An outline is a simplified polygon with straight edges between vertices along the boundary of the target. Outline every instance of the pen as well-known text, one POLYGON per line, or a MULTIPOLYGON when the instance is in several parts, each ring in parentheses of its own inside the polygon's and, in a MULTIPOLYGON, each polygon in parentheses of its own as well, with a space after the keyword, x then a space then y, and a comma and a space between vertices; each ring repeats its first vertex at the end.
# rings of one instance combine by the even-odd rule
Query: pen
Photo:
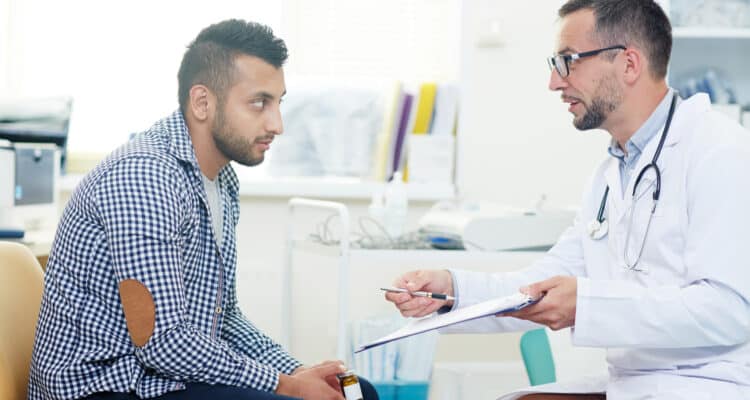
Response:
POLYGON ((425 297, 442 300, 455 300, 454 296, 444 294, 421 291, 410 292, 406 289, 400 288, 381 288, 381 290, 389 292, 400 293, 408 293, 416 297, 425 297))

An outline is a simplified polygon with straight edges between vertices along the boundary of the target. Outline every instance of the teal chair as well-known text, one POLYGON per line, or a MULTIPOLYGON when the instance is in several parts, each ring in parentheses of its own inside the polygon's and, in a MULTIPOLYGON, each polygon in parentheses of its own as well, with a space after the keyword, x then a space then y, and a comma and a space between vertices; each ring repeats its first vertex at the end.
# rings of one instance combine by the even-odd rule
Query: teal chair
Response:
POLYGON ((525 332, 522 336, 520 342, 520 348, 529 381, 532 386, 555 382, 556 380, 554 363, 548 337, 544 328, 525 332))

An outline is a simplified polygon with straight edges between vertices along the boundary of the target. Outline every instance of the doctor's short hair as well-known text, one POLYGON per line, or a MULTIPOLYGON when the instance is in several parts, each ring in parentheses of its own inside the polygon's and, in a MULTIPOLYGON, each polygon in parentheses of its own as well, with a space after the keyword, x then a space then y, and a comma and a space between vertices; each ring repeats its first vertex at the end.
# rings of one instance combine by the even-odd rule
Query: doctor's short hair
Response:
MULTIPOLYGON (((638 48, 644 52, 649 62, 649 73, 656 79, 660 79, 666 76, 672 45, 672 30, 671 23, 661 7, 654 0, 569 0, 559 9, 558 14, 561 18, 583 9, 593 10, 596 21, 595 34, 602 47, 617 45, 633 46, 638 48)), ((610 52, 609 56, 614 58, 616 53, 610 52)))
POLYGON ((244 54, 257 57, 275 67, 280 68, 288 57, 287 48, 283 40, 275 36, 271 28, 262 24, 236 19, 228 19, 209 26, 201 31, 195 39, 188 46, 181 63, 178 74, 178 97, 180 108, 184 115, 187 109, 191 87, 197 84, 205 85, 217 96, 219 103, 223 104, 227 92, 234 81, 234 61, 236 56, 244 54))

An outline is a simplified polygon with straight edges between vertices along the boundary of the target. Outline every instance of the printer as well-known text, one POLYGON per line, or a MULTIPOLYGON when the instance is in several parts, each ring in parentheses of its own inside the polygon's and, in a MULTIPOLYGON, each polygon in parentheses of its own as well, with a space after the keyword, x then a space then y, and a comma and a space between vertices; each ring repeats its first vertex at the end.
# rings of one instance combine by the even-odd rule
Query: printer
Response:
POLYGON ((72 101, 68 98, 56 98, 39 100, 7 100, 0 103, 0 237, 11 238, 21 238, 25 230, 53 229, 57 222, 58 208, 58 184, 64 159, 71 105, 72 101))
POLYGON ((439 202, 419 220, 419 231, 435 248, 452 249, 462 249, 478 251, 499 251, 503 250, 530 251, 543 251, 555 244, 565 229, 571 226, 575 217, 575 211, 563 210, 525 210, 487 202, 439 202))

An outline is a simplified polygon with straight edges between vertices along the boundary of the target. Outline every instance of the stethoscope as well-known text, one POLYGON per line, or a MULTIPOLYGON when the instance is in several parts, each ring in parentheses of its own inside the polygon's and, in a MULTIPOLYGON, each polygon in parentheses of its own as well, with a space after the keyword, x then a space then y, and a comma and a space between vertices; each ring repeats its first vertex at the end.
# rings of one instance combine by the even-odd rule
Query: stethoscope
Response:
MULTIPOLYGON (((640 260, 653 216, 660 198, 661 188, 661 173, 657 163, 671 124, 677 101, 678 96, 676 92, 673 96, 665 125, 659 141, 658 146, 650 163, 643 167, 637 176, 633 189, 633 202, 635 204, 638 185, 645 174, 648 170, 653 169, 656 177, 654 191, 652 195, 653 201, 653 206, 647 224, 645 233, 635 260, 631 262, 627 249, 629 245, 632 229, 633 216, 634 212, 631 206, 630 219, 625 241, 624 254, 625 266, 631 270, 638 270, 637 267, 640 260)), ((595 240, 599 240, 607 235, 609 228, 609 224, 605 216, 605 212, 609 190, 608 184, 604 192, 597 215, 596 219, 591 222, 588 227, 590 237, 595 240)))

